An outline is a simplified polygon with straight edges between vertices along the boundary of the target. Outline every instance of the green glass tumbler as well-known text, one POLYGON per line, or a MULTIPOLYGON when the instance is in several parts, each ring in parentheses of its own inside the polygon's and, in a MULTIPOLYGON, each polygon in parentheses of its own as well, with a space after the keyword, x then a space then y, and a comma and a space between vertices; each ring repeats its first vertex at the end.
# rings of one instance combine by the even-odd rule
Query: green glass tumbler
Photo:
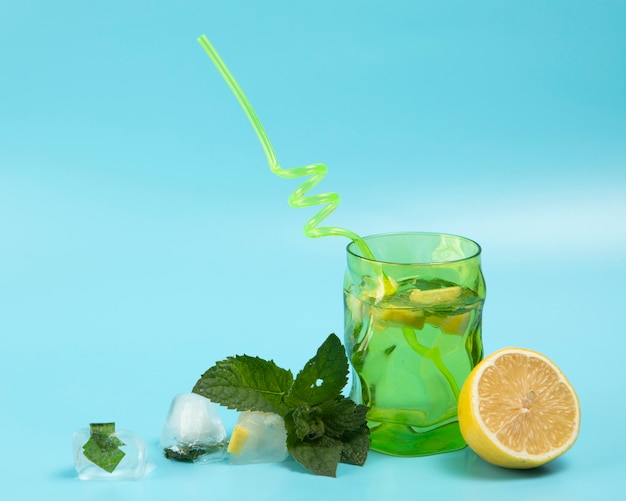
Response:
POLYGON ((486 292, 485 283, 480 264, 481 247, 472 240, 454 235, 430 233, 395 233, 370 236, 364 239, 376 259, 367 259, 355 243, 347 246, 347 267, 344 282, 345 326, 345 344, 352 367, 351 399, 371 407, 367 415, 372 449, 397 456, 418 456, 458 450, 466 446, 459 430, 457 415, 457 402, 460 388, 474 366, 483 358, 481 329, 482 309, 486 292))

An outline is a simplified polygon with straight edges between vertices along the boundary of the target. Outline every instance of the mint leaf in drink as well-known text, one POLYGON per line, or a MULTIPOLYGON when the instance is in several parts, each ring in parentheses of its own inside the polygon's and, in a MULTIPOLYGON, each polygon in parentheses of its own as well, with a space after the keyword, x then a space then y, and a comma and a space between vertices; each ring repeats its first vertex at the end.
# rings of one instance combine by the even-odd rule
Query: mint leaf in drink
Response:
POLYGON ((268 361, 255 357, 244 355, 226 358, 228 359, 219 362, 204 373, 194 387, 192 391, 229 408, 241 411, 253 410, 277 413, 282 416, 287 413, 288 408, 284 402, 284 397, 292 386, 293 378, 291 371, 280 368, 272 361, 268 361))
POLYGON ((349 369, 347 357, 339 339, 336 335, 331 334, 318 350, 315 356, 307 362, 305 366, 298 374, 286 398, 286 403, 291 407, 306 404, 312 406, 332 399, 338 396, 347 382, 347 377, 349 369))
POLYGON ((258 411, 273 412, 283 417, 287 434, 287 449, 297 462, 314 473, 334 477, 339 462, 363 466, 369 450, 369 431, 366 419, 368 408, 342 396, 341 392, 347 381, 348 361, 343 347, 338 337, 332 333, 294 379, 291 372, 277 366, 274 362, 244 355, 232 357, 218 363, 203 374, 194 387, 193 391, 229 408, 241 411, 258 411))
POLYGON ((126 445, 115 436, 115 423, 92 423, 90 426, 90 439, 83 445, 83 449, 85 457, 101 468, 110 473, 114 471, 125 455, 125 453, 118 447, 126 445))

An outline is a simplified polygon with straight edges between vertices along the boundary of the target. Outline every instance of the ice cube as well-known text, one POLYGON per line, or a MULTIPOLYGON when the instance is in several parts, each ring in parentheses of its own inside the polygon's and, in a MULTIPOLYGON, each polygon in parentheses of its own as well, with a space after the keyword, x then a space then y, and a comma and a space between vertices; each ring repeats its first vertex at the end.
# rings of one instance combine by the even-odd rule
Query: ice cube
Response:
POLYGON ((229 462, 234 464, 267 463, 283 461, 288 455, 286 444, 287 435, 283 418, 277 414, 257 411, 248 411, 240 413, 228 446, 229 462))
POLYGON ((113 422, 102 425, 93 425, 89 428, 80 429, 74 432, 72 438, 72 444, 75 468, 80 479, 85 480, 102 479, 109 480, 132 479, 140 479, 155 466, 147 461, 146 445, 139 435, 127 430, 121 430, 114 431, 108 437, 114 437, 114 446, 107 451, 103 451, 91 440, 93 427, 104 426, 110 426, 111 430, 115 430, 113 422), (104 461, 101 466, 92 461, 99 453, 115 458, 111 461, 104 461))
POLYGON ((345 294, 345 305, 352 318, 352 324, 359 324, 362 320, 362 304, 360 300, 356 298, 353 294, 345 294))
POLYGON ((375 276, 369 276, 365 275, 362 279, 360 286, 360 296, 365 299, 375 300, 376 302, 380 301, 384 297, 392 295, 396 293, 398 289, 398 283, 393 279, 385 275, 375 276))
POLYGON ((162 432, 160 444, 167 458, 198 463, 207 463, 224 459, 226 455, 227 436, 216 407, 209 399, 194 393, 185 393, 174 396, 162 432))
POLYGON ((388 305, 387 307, 375 308, 372 309, 373 319, 373 326, 375 330, 383 330, 390 326, 400 327, 409 326, 419 330, 423 328, 425 321, 424 312, 419 309, 409 309, 388 305))

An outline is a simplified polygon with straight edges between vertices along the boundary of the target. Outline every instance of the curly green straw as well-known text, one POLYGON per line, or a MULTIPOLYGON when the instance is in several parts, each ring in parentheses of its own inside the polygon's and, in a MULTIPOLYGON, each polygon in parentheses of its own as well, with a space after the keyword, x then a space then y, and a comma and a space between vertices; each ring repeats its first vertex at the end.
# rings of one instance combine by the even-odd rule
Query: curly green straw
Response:
POLYGON ((304 226, 305 235, 312 238, 327 236, 342 236, 351 239, 359 248, 366 258, 374 260, 374 256, 362 237, 347 229, 333 226, 319 226, 321 222, 337 208, 340 202, 340 196, 336 193, 326 193, 304 196, 312 189, 326 176, 328 169, 324 164, 314 164, 287 169, 281 168, 269 139, 260 121, 248 99, 220 56, 204 34, 197 39, 200 44, 211 59, 239 102, 256 133, 264 150, 271 171, 279 177, 292 179, 307 176, 311 176, 290 194, 288 201, 290 207, 301 208, 325 204, 304 226))
MULTIPOLYGON (((290 194, 288 201, 290 206, 296 208, 310 207, 315 205, 326 204, 310 220, 305 223, 304 230, 305 235, 312 238, 327 236, 343 236, 349 238, 359 247, 364 257, 375 262, 376 260, 363 238, 348 229, 329 226, 320 227, 319 224, 337 208, 340 202, 340 196, 335 192, 304 196, 312 189, 326 176, 328 169, 324 164, 314 164, 287 169, 281 168, 268 136, 253 108, 243 91, 215 49, 204 34, 197 39, 236 97, 253 127, 260 141, 266 156, 271 171, 279 177, 291 179, 307 176, 311 176, 290 194)), ((423 357, 431 359, 448 382, 455 398, 458 398, 459 389, 454 378, 441 359, 438 349, 428 349, 418 343, 414 330, 404 327, 403 333, 410 346, 423 357)), ((373 263, 375 269, 387 284, 388 278, 378 263, 373 263)))

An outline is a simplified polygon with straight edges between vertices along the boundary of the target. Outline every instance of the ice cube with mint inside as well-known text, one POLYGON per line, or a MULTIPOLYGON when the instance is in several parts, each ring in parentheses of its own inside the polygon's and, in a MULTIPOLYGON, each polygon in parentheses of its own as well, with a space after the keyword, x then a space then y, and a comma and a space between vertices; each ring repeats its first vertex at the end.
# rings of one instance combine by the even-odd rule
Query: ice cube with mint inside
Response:
POLYGON ((227 438, 224 426, 215 405, 207 398, 194 393, 182 393, 173 398, 162 432, 160 444, 163 449, 166 458, 181 461, 200 463, 208 463, 224 459, 226 454, 227 438))
POLYGON ((81 480, 99 480, 140 479, 154 466, 147 461, 147 448, 143 439, 136 434, 126 430, 116 430, 114 422, 108 423, 92 423, 89 428, 80 429, 74 432, 72 438, 72 444, 75 468, 81 480))

